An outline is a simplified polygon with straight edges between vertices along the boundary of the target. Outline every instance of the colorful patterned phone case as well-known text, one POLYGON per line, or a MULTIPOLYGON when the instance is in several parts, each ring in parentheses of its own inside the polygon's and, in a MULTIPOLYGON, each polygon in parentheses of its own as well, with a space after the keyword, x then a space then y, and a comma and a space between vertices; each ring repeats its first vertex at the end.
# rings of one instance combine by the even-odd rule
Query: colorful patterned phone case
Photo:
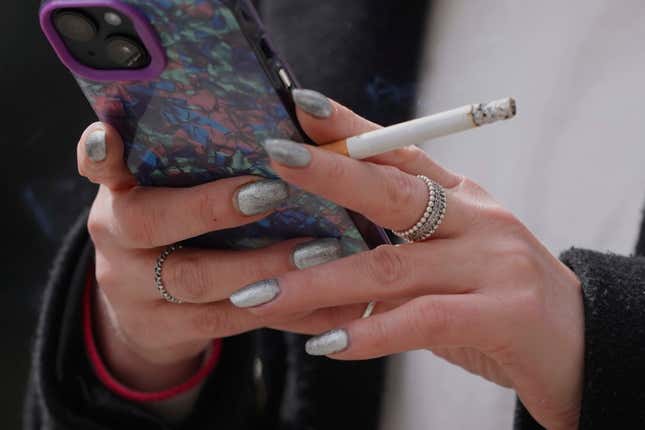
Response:
MULTIPOLYGON (((275 179, 261 144, 266 138, 282 138, 305 141, 295 119, 289 91, 276 73, 279 68, 288 69, 272 51, 252 6, 245 1, 200 0, 48 0, 41 7, 41 25, 61 59, 74 73, 84 93, 100 119, 116 127, 125 141, 127 165, 142 185, 184 187, 238 175, 257 175, 275 179), (68 55, 51 22, 52 13, 59 8, 81 8, 96 7, 113 8, 131 17, 153 60, 148 70, 118 74, 85 68, 68 55), (271 61, 258 60, 269 55, 271 61), (249 40, 260 41, 256 46, 249 40)), ((239 228, 209 234, 196 240, 196 245, 227 248, 252 248, 295 237, 335 237, 341 239, 347 254, 367 249, 366 239, 372 247, 387 240, 381 230, 352 215, 338 205, 294 188, 289 200, 271 216, 259 222, 239 228), (362 236, 354 221, 361 225, 362 236)))

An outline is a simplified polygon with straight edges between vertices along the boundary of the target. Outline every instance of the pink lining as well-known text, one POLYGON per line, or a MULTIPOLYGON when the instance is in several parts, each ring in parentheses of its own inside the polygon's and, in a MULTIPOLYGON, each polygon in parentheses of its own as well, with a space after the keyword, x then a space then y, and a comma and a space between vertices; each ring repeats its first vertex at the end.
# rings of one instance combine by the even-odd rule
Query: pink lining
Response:
POLYGON ((86 350, 91 363, 98 378, 110 391, 128 400, 141 403, 164 401, 187 392, 199 385, 213 370, 218 362, 221 355, 222 344, 221 339, 214 340, 211 354, 200 370, 184 383, 159 392, 142 392, 131 389, 122 384, 113 377, 105 365, 99 353, 94 336, 92 320, 92 292, 94 284, 92 270, 88 275, 86 288, 84 292, 83 303, 83 328, 86 350))

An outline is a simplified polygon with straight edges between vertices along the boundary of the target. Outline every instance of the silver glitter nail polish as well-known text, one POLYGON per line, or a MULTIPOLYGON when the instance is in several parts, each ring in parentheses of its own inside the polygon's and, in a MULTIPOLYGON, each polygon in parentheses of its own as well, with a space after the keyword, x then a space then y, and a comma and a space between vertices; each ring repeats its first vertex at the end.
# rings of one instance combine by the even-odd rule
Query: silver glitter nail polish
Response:
POLYGON ((306 343, 306 351, 309 355, 318 356, 322 356, 329 355, 343 351, 347 349, 349 345, 349 337, 347 331, 342 329, 336 329, 310 339, 306 343))
POLYGON ((106 136, 105 130, 97 129, 90 133, 90 135, 86 138, 85 143, 85 148, 87 156, 93 161, 96 162, 104 161, 107 157, 106 136))
POLYGON ((300 89, 296 89, 292 91, 293 99, 296 105, 304 111, 317 118, 324 119, 329 118, 333 112, 333 106, 329 99, 320 93, 312 90, 300 89))
POLYGON ((285 182, 278 180, 263 180, 250 183, 243 186, 238 190, 235 196, 235 203, 240 212, 247 216, 252 216, 264 213, 276 208, 289 198, 289 187, 285 182))
POLYGON ((264 143, 264 147, 270 158, 283 165, 290 167, 305 167, 311 162, 311 153, 306 147, 306 145, 283 139, 267 139, 264 143))
POLYGON ((294 250, 292 257, 294 265, 301 270, 336 260, 342 257, 342 248, 340 243, 337 239, 331 238, 316 240, 298 245, 294 250))
POLYGON ((232 294, 229 299, 232 304, 240 308, 246 308, 258 306, 272 301, 280 294, 280 288, 277 280, 273 279, 268 280, 263 280, 245 287, 232 294))

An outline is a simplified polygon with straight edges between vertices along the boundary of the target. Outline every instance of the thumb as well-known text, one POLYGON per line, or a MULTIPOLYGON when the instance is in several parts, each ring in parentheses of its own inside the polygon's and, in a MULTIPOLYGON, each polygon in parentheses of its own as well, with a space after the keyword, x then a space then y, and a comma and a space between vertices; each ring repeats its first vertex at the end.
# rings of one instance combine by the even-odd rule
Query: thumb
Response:
POLYGON ((136 179, 127 168, 124 159, 124 148, 121 138, 116 130, 107 124, 95 123, 86 129, 77 145, 77 160, 79 173, 94 183, 106 186, 114 191, 132 188, 136 185, 136 179))

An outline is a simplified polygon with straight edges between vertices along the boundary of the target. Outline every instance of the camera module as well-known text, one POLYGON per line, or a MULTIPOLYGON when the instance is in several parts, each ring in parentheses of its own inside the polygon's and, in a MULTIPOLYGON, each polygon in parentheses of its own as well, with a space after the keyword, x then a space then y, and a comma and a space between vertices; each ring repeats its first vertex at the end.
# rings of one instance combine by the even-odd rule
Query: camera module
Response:
POLYGON ((146 36, 154 33, 144 27, 138 29, 134 19, 126 13, 108 6, 90 6, 81 8, 62 8, 55 11, 50 18, 53 29, 60 38, 69 54, 78 64, 90 69, 105 74, 111 71, 130 71, 134 72, 145 69, 152 64, 152 57, 144 40, 146 36))
POLYGON ((96 23, 90 17, 79 11, 67 10, 55 14, 54 23, 58 31, 66 38, 76 42, 88 42, 94 39, 98 32, 96 23))

